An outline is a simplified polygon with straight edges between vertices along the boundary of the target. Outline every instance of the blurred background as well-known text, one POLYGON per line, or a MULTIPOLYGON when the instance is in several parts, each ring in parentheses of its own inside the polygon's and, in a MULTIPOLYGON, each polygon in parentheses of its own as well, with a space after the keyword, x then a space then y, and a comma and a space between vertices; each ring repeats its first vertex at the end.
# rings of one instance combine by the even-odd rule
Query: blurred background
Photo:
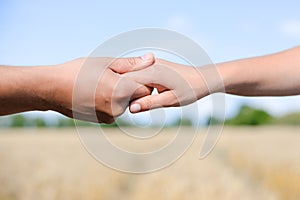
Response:
MULTIPOLYGON (((226 95, 226 116, 223 134, 215 150, 205 160, 198 160, 199 146, 209 122, 218 124, 220 120, 211 116, 210 98, 206 98, 197 102, 200 115, 201 130, 192 147, 180 160, 170 167, 155 173, 144 175, 130 175, 114 171, 103 166, 94 160, 82 147, 76 133, 73 120, 64 117, 54 112, 31 112, 22 114, 0 117, 0 199, 157 199, 300 199, 300 193, 300 137, 299 133, 300 115, 300 97, 269 97, 249 98, 226 95)), ((214 63, 273 53, 296 46, 300 44, 300 2, 295 0, 279 1, 186 1, 150 1, 146 2, 136 1, 8 1, 2 0, 0 4, 0 64, 29 66, 38 65, 52 65, 65 62, 83 56, 87 56, 99 45, 117 34, 137 28, 150 27, 164 28, 176 31, 189 37, 204 48, 214 63)), ((188 131, 195 117, 191 115, 181 116, 175 108, 164 109, 168 118, 165 130, 170 135, 180 125, 185 125, 188 131)), ((150 126, 157 124, 148 122, 149 112, 139 116, 138 124, 150 126)), ((126 114, 117 121, 121 125, 135 128, 126 114)), ((80 122, 79 125, 86 127, 87 131, 93 131, 98 125, 80 122)), ((120 131, 113 124, 104 127, 113 134, 120 131)), ((159 54, 156 56, 175 60, 170 57, 159 54)), ((126 143, 129 139, 120 141, 126 143)))
MULTIPOLYGON (((1 29, 0 36, 0 63, 10 65, 49 65, 61 63, 83 56, 87 56, 99 45, 117 34, 137 28, 150 27, 164 28, 176 31, 189 37, 204 48, 214 63, 223 62, 236 59, 273 53, 299 45, 300 41, 300 15, 298 11, 299 1, 276 2, 270 1, 256 1, 246 2, 230 1, 222 2, 210 1, 168 2, 152 1, 145 4, 137 1, 125 2, 111 1, 107 2, 97 1, 77 1, 49 2, 43 1, 39 2, 33 1, 1 1, 0 12, 0 25, 1 29)), ((247 105, 264 110, 276 117, 299 111, 300 107, 299 97, 269 98, 246 98, 227 95, 226 100, 226 118, 234 117, 242 105, 247 105)), ((204 99, 198 102, 201 115, 201 123, 205 124, 211 111, 207 105, 209 100, 204 99)), ((49 121, 51 119, 55 120, 58 115, 50 112, 39 116, 49 121)), ((169 122, 175 122, 175 118, 169 122)))

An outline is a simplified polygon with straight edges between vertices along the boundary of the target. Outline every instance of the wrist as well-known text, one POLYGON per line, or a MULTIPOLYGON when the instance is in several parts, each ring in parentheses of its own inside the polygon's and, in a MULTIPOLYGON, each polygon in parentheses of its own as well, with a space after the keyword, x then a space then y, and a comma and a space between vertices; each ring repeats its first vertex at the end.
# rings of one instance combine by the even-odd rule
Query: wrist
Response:
POLYGON ((225 90, 225 92, 229 94, 242 95, 251 96, 257 94, 255 93, 257 89, 262 83, 262 78, 261 77, 262 73, 258 70, 253 70, 252 63, 257 63, 257 60, 251 59, 252 60, 246 59, 242 60, 241 60, 223 63, 218 64, 217 67, 224 82, 225 90))
POLYGON ((221 92, 225 92, 224 83, 224 81, 219 69, 214 65, 209 65, 198 68, 197 67, 198 74, 197 78, 198 82, 197 86, 198 86, 197 90, 199 95, 198 98, 200 99, 208 95, 221 92))
POLYGON ((220 64, 216 64, 218 72, 219 72, 220 76, 222 79, 224 87, 224 92, 227 93, 232 90, 233 86, 232 79, 232 70, 230 68, 228 63, 218 63, 220 64))
POLYGON ((225 62, 227 63, 223 63, 217 64, 217 68, 222 79, 224 87, 224 91, 223 92, 231 94, 236 94, 241 83, 240 81, 241 77, 242 74, 238 71, 239 68, 236 63, 232 62, 225 62))

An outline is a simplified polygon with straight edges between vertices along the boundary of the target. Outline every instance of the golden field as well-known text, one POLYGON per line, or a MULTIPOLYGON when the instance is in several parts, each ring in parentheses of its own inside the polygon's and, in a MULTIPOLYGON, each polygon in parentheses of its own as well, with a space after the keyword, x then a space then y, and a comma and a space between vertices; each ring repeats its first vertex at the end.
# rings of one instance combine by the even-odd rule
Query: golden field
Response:
MULTIPOLYGON (((82 146, 75 130, 76 129, 0 129, 0 200, 104 200, 117 200, 121 199, 138 200, 160 200, 164 199, 181 200, 186 199, 223 200, 232 200, 236 199, 245 200, 292 200, 300 199, 300 139, 299 128, 285 127, 261 127, 257 128, 247 127, 241 128, 225 127, 222 135, 216 147, 210 155, 203 160, 199 160, 200 145, 203 139, 204 133, 200 131, 191 147, 179 160, 169 167, 153 173, 139 175, 122 173, 108 168, 96 161, 82 146)), ((129 146, 126 137, 120 137, 115 134, 119 129, 107 129, 107 132, 111 132, 111 139, 120 145, 129 146)), ((165 139, 173 135, 174 129, 164 129, 165 139)))

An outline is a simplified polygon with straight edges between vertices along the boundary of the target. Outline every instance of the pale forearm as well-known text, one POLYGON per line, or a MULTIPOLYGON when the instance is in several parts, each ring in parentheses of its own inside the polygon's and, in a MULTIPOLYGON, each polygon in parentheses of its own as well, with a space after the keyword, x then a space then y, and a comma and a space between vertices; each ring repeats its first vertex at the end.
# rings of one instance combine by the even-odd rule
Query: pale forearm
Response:
POLYGON ((278 96, 295 95, 300 94, 300 46, 295 48, 278 53, 270 55, 246 59, 224 63, 217 64, 218 69, 224 81, 226 93, 247 96, 278 96))
POLYGON ((1 107, 0 111, 0 115, 4 115, 16 113, 25 111, 42 110, 49 110, 50 106, 46 102, 47 96, 51 94, 51 76, 50 67, 20 67, 4 66, 0 66, 0 72, 1 76, 0 83, 0 103, 1 107))

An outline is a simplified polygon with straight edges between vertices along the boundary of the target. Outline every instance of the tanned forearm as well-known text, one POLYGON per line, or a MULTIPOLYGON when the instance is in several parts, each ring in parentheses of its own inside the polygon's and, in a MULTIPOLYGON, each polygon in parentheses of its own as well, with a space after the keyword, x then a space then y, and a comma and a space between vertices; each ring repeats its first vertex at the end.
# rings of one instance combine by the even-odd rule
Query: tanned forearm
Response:
POLYGON ((46 110, 50 109, 49 104, 46 104, 46 100, 51 94, 51 76, 50 67, 42 66, 44 67, 22 67, 0 66, 0 72, 1 76, 0 83, 0 115, 4 115, 16 113, 25 111, 40 110, 46 110))

